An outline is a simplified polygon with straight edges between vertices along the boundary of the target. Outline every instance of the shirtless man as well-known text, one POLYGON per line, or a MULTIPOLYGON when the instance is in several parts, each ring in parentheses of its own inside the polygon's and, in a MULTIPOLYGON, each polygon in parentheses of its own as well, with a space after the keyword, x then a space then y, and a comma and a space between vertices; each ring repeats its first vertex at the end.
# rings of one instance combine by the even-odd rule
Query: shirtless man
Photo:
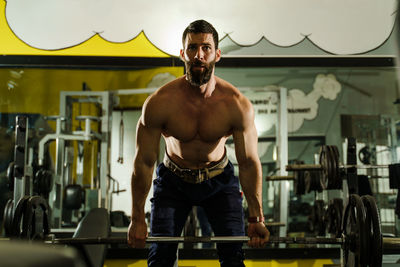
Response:
MULTIPOLYGON (((164 160, 157 168, 157 177, 154 181, 150 226, 151 236, 180 236, 187 217, 193 205, 203 207, 216 236, 245 236, 241 191, 239 187, 239 180, 248 204, 249 214, 248 236, 252 239, 247 244, 252 247, 261 247, 269 240, 269 232, 263 223, 262 194, 262 173, 257 151, 257 134, 254 122, 254 113, 251 103, 232 85, 214 75, 214 64, 220 60, 221 52, 218 48, 218 35, 212 25, 202 19, 190 24, 183 33, 183 48, 179 53, 186 66, 186 75, 167 84, 159 89, 147 99, 143 106, 143 112, 137 126, 136 152, 132 177, 132 215, 128 233, 128 245, 140 248, 145 247, 145 241, 148 234, 144 210, 145 201, 151 185, 154 165, 158 157, 160 136, 165 139, 166 149, 164 160), (225 142, 232 134, 239 168, 239 179, 234 176, 233 165, 227 160, 225 142)), ((173 266, 176 259, 177 244, 154 243, 150 246, 148 266, 173 266)), ((217 245, 221 266, 244 266, 242 244, 238 243, 222 243, 217 245)))

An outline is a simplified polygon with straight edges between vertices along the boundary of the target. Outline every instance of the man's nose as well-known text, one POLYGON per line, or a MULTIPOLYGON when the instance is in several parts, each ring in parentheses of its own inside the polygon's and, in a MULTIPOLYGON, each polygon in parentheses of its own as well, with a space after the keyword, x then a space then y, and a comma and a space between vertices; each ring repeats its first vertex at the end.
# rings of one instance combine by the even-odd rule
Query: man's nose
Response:
POLYGON ((202 49, 200 48, 198 48, 196 52, 195 57, 197 59, 202 60, 204 56, 204 53, 202 49))

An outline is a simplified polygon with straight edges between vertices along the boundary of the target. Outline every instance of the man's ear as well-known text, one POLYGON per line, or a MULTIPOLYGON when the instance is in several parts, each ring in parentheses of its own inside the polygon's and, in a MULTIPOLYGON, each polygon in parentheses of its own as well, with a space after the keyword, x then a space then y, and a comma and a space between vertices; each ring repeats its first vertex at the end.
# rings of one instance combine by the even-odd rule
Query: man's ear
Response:
POLYGON ((180 49, 180 58, 183 62, 184 60, 184 53, 183 49, 180 49))
POLYGON ((216 51, 216 62, 218 62, 220 60, 221 56, 221 51, 222 50, 218 49, 216 51))

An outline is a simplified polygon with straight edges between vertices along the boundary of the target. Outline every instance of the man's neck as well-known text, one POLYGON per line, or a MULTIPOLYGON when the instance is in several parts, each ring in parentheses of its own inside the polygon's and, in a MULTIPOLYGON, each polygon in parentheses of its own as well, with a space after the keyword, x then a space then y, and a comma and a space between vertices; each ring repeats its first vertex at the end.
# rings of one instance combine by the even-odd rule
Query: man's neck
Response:
POLYGON ((195 86, 191 84, 186 80, 189 86, 195 94, 201 96, 202 98, 206 98, 211 97, 215 89, 216 84, 216 80, 214 75, 212 75, 210 79, 207 83, 203 84, 200 86, 195 86))

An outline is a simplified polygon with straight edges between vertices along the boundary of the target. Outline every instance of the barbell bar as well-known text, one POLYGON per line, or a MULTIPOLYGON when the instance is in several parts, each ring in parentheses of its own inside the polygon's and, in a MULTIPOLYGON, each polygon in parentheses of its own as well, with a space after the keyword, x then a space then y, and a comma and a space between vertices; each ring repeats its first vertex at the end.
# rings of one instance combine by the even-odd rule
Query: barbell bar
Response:
MULTIPOLYGON (((251 240, 248 236, 227 236, 205 237, 186 236, 184 237, 170 237, 165 236, 161 237, 146 237, 146 243, 245 243, 251 240)), ((98 237, 94 238, 55 238, 46 240, 43 242, 50 244, 126 244, 127 240, 126 237, 98 237)), ((275 244, 281 243, 292 244, 336 244, 340 245, 344 243, 343 238, 314 237, 270 237, 268 243, 275 244)))
MULTIPOLYGON (((227 236, 205 237, 186 236, 184 237, 173 237, 164 236, 160 237, 146 237, 146 243, 245 243, 251 240, 248 236, 227 236)), ((283 243, 288 244, 322 244, 343 245, 346 241, 346 237, 335 238, 323 237, 277 237, 273 236, 269 238, 268 244, 279 244, 283 243)), ((43 243, 50 244, 123 244, 127 244, 127 240, 126 237, 95 237, 93 238, 54 238, 46 239, 43 243)), ((386 237, 388 238, 383 238, 383 243, 384 249, 400 249, 400 238, 386 237)))
MULTIPOLYGON (((289 164, 291 165, 286 165, 286 171, 314 171, 320 171, 324 170, 324 166, 320 164, 289 164)), ((352 168, 361 169, 372 169, 387 168, 390 166, 388 165, 356 165, 346 164, 337 166, 341 169, 348 169, 352 168)))
POLYGON ((271 176, 267 176, 266 178, 266 181, 285 181, 294 180, 295 178, 296 177, 292 175, 284 176, 275 175, 271 176))
POLYGON ((363 165, 349 164, 345 165, 339 163, 339 151, 337 147, 333 145, 323 145, 320 149, 319 164, 293 164, 285 166, 286 171, 295 171, 295 181, 296 179, 296 173, 303 172, 303 173, 310 172, 320 172, 320 184, 322 185, 322 189, 342 189, 342 176, 341 170, 346 169, 371 169, 386 168, 390 168, 390 165, 363 165))

